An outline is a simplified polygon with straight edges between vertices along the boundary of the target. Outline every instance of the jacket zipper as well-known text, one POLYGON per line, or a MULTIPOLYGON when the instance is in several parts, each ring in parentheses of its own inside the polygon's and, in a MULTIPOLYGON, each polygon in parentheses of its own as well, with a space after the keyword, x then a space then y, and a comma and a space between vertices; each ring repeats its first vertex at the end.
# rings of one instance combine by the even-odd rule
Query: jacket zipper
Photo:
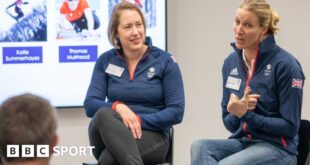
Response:
POLYGON ((150 50, 150 48, 147 48, 146 52, 144 53, 142 58, 140 58, 135 68, 134 67, 134 72, 132 73, 130 72, 128 63, 127 62, 124 57, 120 55, 118 51, 115 51, 118 53, 116 53, 123 61, 124 59, 125 64, 126 63, 129 75, 129 78, 131 81, 134 80, 134 77, 136 70, 137 67, 144 58, 149 54, 150 50))
MULTIPOLYGON (((256 55, 255 60, 253 66, 252 74, 249 73, 249 68, 246 67, 246 65, 243 66, 247 69, 246 70, 247 76, 246 87, 248 87, 250 82, 252 79, 254 75, 255 69, 256 71, 256 66, 258 55, 259 45, 257 45, 256 55)), ((244 122, 242 126, 242 129, 245 134, 246 132, 246 135, 247 139, 251 140, 252 139, 252 135, 251 134, 247 132, 247 122, 244 122)))

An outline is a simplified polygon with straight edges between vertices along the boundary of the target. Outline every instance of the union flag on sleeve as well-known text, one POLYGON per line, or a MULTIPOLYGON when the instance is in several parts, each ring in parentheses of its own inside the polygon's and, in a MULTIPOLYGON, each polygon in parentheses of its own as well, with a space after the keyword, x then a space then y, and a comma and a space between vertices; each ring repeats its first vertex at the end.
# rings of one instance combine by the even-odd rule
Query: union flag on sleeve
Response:
POLYGON ((299 79, 297 79, 293 78, 292 82, 292 86, 293 88, 297 88, 302 89, 303 87, 303 80, 299 79))

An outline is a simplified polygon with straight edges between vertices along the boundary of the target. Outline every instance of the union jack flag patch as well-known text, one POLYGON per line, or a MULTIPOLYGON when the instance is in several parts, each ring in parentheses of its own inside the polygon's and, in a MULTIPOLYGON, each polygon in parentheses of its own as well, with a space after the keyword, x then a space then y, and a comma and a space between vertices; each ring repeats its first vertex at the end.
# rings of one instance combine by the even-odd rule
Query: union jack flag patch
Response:
POLYGON ((297 79, 293 78, 292 82, 292 86, 293 88, 297 88, 302 89, 303 87, 303 80, 299 79, 297 79))

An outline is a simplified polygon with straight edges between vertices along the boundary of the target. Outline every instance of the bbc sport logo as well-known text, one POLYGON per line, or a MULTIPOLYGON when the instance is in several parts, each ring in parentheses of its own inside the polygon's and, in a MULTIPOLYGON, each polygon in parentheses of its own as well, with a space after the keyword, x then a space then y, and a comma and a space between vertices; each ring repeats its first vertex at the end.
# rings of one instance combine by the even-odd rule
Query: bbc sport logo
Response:
MULTIPOLYGON (((7 145, 7 156, 8 158, 21 157, 49 157, 50 153, 49 145, 33 145, 29 144, 31 145, 7 145)), ((92 150, 96 147, 92 146, 55 146, 53 149, 53 156, 62 156, 66 155, 73 156, 87 156, 92 155, 92 150)))

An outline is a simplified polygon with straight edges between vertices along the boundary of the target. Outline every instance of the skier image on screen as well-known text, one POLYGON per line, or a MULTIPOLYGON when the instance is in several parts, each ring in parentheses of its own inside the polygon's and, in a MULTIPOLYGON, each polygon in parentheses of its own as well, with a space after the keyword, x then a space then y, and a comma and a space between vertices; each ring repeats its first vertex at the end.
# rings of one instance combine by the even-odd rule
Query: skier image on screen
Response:
MULTIPOLYGON (((99 28, 100 24, 99 18, 98 17, 92 9, 87 0, 64 0, 60 8, 60 17, 58 25, 58 30, 61 37, 61 32, 65 31, 69 29, 74 29, 75 34, 73 35, 79 34, 83 35, 85 37, 92 36, 90 35, 94 34, 95 30, 99 28)), ((65 38, 67 37, 62 36, 65 38)))
POLYGON ((6 8, 6 13, 16 20, 18 23, 18 20, 22 18, 24 16, 24 12, 22 11, 21 6, 25 4, 28 4, 28 2, 24 2, 21 0, 16 0, 15 2, 10 5, 6 8), (15 14, 12 14, 9 9, 12 7, 14 7, 14 10, 15 14))
POLYGON ((140 9, 143 13, 144 16, 146 20, 146 25, 147 29, 153 28, 156 27, 156 15, 157 11, 156 6, 156 0, 109 0, 109 9, 110 17, 112 12, 112 11, 115 5, 116 5, 121 2, 125 2, 123 1, 129 2, 136 5, 136 6, 140 8, 140 9))

